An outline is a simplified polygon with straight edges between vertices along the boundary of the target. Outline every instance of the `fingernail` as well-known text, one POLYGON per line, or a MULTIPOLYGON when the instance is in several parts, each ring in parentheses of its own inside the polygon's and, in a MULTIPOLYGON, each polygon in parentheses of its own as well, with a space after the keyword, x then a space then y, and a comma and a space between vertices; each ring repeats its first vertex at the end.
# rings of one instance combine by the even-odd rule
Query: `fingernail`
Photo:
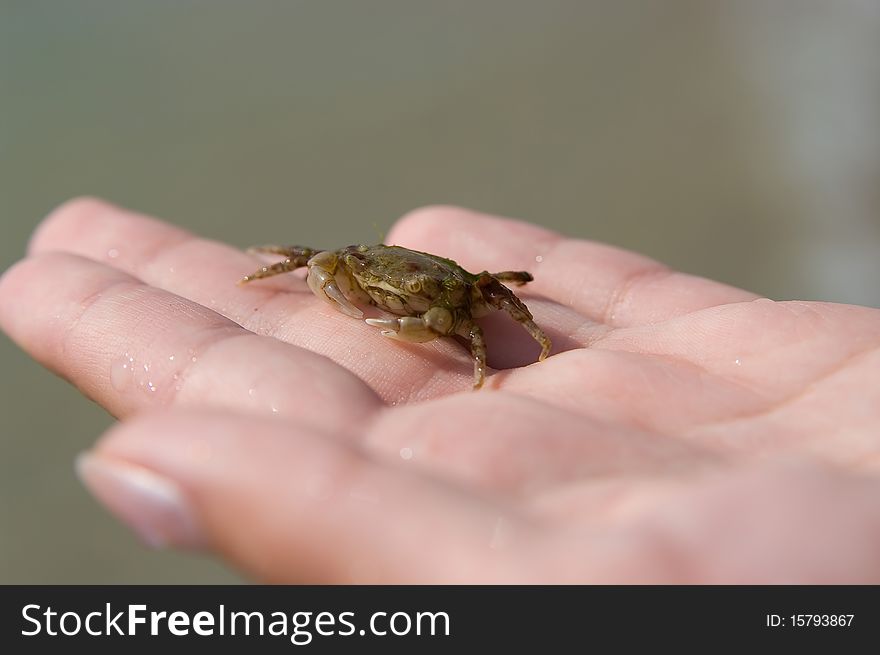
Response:
POLYGON ((205 544, 195 519, 191 506, 177 485, 169 479, 143 467, 85 452, 76 457, 75 467, 78 477, 95 498, 115 516, 130 527, 144 543, 154 548, 176 547, 197 548, 205 544))

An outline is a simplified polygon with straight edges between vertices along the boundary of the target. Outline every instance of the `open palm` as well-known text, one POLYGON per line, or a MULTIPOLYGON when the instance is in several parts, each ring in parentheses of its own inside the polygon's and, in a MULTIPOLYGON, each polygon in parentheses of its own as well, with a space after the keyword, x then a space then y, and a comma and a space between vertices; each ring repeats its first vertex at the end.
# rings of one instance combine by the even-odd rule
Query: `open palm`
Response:
POLYGON ((240 286, 234 283, 256 266, 249 254, 95 200, 70 201, 46 220, 32 239, 29 256, 6 273, 0 283, 0 324, 25 350, 123 420, 79 463, 82 476, 96 495, 151 543, 210 549, 259 580, 342 582, 880 582, 880 483, 880 310, 814 302, 776 302, 717 283, 669 270, 644 257, 588 241, 569 239, 531 225, 454 208, 424 208, 402 219, 385 241, 451 258, 469 270, 530 270, 536 281, 517 291, 555 345, 550 359, 534 364, 539 346, 502 312, 483 320, 492 372, 483 391, 471 392, 472 366, 468 352, 452 339, 414 345, 395 342, 315 298, 297 273, 240 286))

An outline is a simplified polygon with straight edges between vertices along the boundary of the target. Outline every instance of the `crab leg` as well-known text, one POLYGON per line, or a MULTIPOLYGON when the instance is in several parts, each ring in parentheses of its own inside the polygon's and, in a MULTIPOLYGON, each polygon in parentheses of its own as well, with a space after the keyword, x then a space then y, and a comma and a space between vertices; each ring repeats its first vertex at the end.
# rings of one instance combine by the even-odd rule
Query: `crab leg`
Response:
POLYGON ((270 245, 256 246, 248 249, 248 253, 263 253, 284 255, 289 258, 296 259, 300 259, 303 263, 299 265, 302 266, 313 256, 323 251, 307 247, 299 246, 283 246, 268 244, 270 245))
POLYGON ((504 271, 497 273, 491 274, 491 277, 503 282, 509 282, 519 286, 521 286, 534 280, 533 276, 529 273, 525 271, 504 271))
POLYGON ((483 386, 485 378, 486 362, 487 351, 483 331, 477 324, 468 322, 463 324, 459 329, 458 334, 470 340, 471 353, 474 363, 474 380, 473 389, 478 390, 483 386))
POLYGON ((542 349, 537 361, 543 361, 548 356, 552 346, 551 340, 535 323, 529 310, 516 296, 493 276, 484 272, 477 283, 482 289, 484 298, 493 307, 506 311, 515 321, 519 322, 540 345, 542 349))
POLYGON ((287 259, 271 265, 264 266, 253 273, 241 279, 238 284, 245 284, 251 281, 289 272, 306 265, 310 258, 321 251, 305 247, 295 246, 283 246, 267 245, 248 249, 249 253, 267 253, 284 255, 287 259))
MULTIPOLYGON (((404 317, 397 318, 365 319, 366 324, 380 328, 383 336, 404 341, 420 343, 430 341, 440 336, 428 323, 423 317, 404 317)), ((482 387, 485 379, 486 359, 486 348, 482 330, 479 326, 471 322, 467 322, 460 325, 456 333, 469 340, 474 364, 474 390, 482 387)))

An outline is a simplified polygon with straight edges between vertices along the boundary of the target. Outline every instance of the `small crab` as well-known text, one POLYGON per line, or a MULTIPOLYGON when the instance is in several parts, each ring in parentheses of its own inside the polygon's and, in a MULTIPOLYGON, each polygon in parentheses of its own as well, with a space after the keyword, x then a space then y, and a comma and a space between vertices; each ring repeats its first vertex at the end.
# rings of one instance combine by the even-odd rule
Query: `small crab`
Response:
POLYGON ((537 361, 543 361, 551 350, 551 341, 535 323, 527 307, 503 282, 520 286, 534 279, 527 271, 471 274, 452 260, 402 247, 381 245, 353 245, 337 250, 319 250, 298 246, 267 246, 252 248, 253 252, 276 254, 286 257, 283 261, 263 267, 242 279, 240 284, 308 267, 307 281, 312 292, 349 316, 362 319, 363 313, 353 302, 369 303, 401 318, 366 318, 366 324, 380 328, 383 336, 411 342, 426 342, 442 336, 459 336, 469 341, 474 364, 474 390, 482 387, 485 378, 486 346, 482 330, 474 321, 495 309, 502 309, 523 326, 542 348, 537 361))

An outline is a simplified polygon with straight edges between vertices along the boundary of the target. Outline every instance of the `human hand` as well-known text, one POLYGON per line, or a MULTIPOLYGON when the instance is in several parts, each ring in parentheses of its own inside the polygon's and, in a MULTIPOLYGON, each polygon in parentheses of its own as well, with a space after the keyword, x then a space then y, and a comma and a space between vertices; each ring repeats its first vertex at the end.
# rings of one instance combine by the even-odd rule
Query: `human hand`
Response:
POLYGON ((208 549, 261 582, 880 582, 880 489, 876 477, 880 444, 880 310, 824 303, 777 302, 667 269, 641 256, 587 241, 567 239, 539 227, 452 208, 423 208, 400 221, 386 241, 452 258, 468 270, 525 269, 536 279, 518 292, 555 344, 551 358, 531 365, 538 348, 521 328, 499 312, 483 320, 493 373, 481 392, 471 392, 472 366, 468 352, 450 339, 412 345, 387 341, 375 329, 341 314, 314 297, 295 273, 241 287, 235 281, 255 268, 255 259, 241 251, 101 202, 85 199, 61 206, 36 230, 28 256, 0 279, 0 326, 30 354, 122 420, 78 463, 83 480, 98 498, 151 544, 208 549))

